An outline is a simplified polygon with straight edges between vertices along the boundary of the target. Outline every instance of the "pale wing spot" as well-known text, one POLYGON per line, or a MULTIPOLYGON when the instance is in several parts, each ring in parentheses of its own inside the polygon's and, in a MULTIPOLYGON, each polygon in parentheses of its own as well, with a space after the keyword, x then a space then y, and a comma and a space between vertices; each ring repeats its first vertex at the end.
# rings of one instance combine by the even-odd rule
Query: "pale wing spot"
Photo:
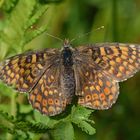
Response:
POLYGON ((19 66, 18 65, 16 62, 13 66, 13 69, 17 69, 15 68, 19 66))
POLYGON ((115 66, 117 64, 115 62, 111 60, 110 63, 110 65, 115 66))
POLYGON ((128 52, 122 51, 122 55, 124 55, 128 57, 128 52))
POLYGON ((31 76, 29 75, 27 78, 27 79, 31 84, 33 81, 33 80, 31 76))
POLYGON ((132 45, 128 45, 133 48, 134 51, 136 49, 134 44, 130 44, 132 45))
POLYGON ((125 55, 122 55, 121 58, 126 60, 127 59, 129 58, 125 55))
POLYGON ((124 73, 125 71, 125 69, 122 65, 121 67, 120 65, 119 70, 124 73))
POLYGON ((35 63, 36 61, 36 54, 33 54, 32 57, 32 63, 35 63))
POLYGON ((87 72, 86 71, 85 76, 89 76, 89 72, 87 72))
POLYGON ((44 94, 47 98, 48 94, 48 91, 46 90, 45 89, 44 94))
POLYGON ((119 52, 118 49, 114 46, 109 47, 112 49, 114 54, 116 55, 120 53, 119 52))
POLYGON ((93 101, 94 100, 98 100, 99 98, 98 94, 94 93, 92 96, 93 101))
POLYGON ((9 76, 11 74, 11 70, 8 70, 7 73, 9 76))
POLYGON ((112 101, 113 99, 113 95, 109 95, 109 100, 112 101))
POLYGON ((24 69, 22 67, 20 70, 20 71, 21 76, 24 72, 24 69))
POLYGON ((97 91, 100 91, 100 86, 97 85, 96 88, 97 91))
POLYGON ((52 81, 55 79, 53 75, 50 76, 50 77, 52 81))
POLYGON ((28 85, 24 83, 23 86, 23 88, 27 89, 28 87, 28 85))
POLYGON ((121 58, 117 57, 119 58, 116 58, 116 62, 121 63, 121 58))
POLYGON ((121 77, 123 75, 120 73, 121 72, 117 73, 117 77, 121 77))
POLYGON ((55 89, 54 92, 56 94, 59 92, 55 89))
POLYGON ((18 62, 19 60, 19 58, 17 58, 13 60, 12 59, 11 64, 14 64, 18 62))
POLYGON ((43 66, 40 64, 39 64, 36 66, 40 69, 43 69, 43 66))
POLYGON ((55 113, 55 108, 52 106, 51 105, 48 109, 48 111, 53 113, 54 111, 55 113))
POLYGON ((11 81, 11 84, 16 84, 16 81, 18 80, 14 79, 11 81))
POLYGON ((131 52, 135 55, 138 53, 135 51, 131 52))
POLYGON ((100 57, 99 59, 98 57, 95 61, 97 64, 101 61, 100 57))
POLYGON ((17 80, 20 78, 19 74, 16 74, 15 77, 17 80))
POLYGON ((128 62, 123 62, 123 65, 126 66, 128 65, 128 62))
POLYGON ((99 78, 99 84, 102 88, 103 84, 102 80, 100 80, 99 78))
POLYGON ((100 51, 101 55, 106 55, 105 49, 102 47, 101 46, 100 51))
POLYGON ((134 55, 130 56, 133 58, 131 59, 136 59, 136 56, 134 55))
POLYGON ((87 86, 85 86, 84 89, 87 90, 90 88, 87 86))
POLYGON ((40 79, 39 83, 40 85, 43 84, 43 79, 40 79))
POLYGON ((14 73, 11 73, 10 76, 12 78, 14 78, 14 73))
POLYGON ((16 74, 20 69, 18 66, 15 70, 16 74))
POLYGON ((132 70, 133 70, 135 69, 136 68, 131 65, 128 65, 128 67, 132 70))
POLYGON ((49 90, 49 94, 52 95, 53 93, 53 91, 51 90, 49 90))
POLYGON ((95 89, 93 85, 91 86, 90 87, 90 91, 93 91, 95 89))
POLYGON ((42 84, 41 88, 42 94, 44 92, 45 88, 43 84, 42 84))
POLYGON ((128 47, 124 47, 120 46, 121 50, 124 52, 128 52, 129 51, 128 47))

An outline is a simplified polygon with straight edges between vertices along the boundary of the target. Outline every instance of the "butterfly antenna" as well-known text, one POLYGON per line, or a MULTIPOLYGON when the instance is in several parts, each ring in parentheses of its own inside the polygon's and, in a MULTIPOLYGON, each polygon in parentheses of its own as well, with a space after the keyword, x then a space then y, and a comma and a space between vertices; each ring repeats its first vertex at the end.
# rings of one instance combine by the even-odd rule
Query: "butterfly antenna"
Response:
POLYGON ((104 26, 100 26, 102 27, 99 27, 96 29, 92 31, 85 33, 82 35, 77 36, 70 41, 71 42, 75 41, 77 39, 81 38, 90 34, 93 32, 97 31, 98 30, 104 29, 104 26))
POLYGON ((60 41, 63 42, 63 39, 60 38, 48 33, 46 33, 47 35, 60 41))

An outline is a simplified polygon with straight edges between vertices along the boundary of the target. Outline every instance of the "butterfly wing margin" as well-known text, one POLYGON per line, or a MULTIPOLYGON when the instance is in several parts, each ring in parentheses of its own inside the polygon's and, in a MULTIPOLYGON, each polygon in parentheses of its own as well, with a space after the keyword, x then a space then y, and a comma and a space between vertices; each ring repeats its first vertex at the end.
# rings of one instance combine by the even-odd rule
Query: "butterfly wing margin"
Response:
POLYGON ((1 80, 5 83, 10 86, 13 86, 17 91, 22 92, 29 92, 34 86, 46 69, 48 67, 52 64, 51 63, 56 56, 57 50, 51 49, 44 49, 46 50, 39 51, 29 52, 21 54, 11 57, 8 59, 0 63, 0 80, 1 80))

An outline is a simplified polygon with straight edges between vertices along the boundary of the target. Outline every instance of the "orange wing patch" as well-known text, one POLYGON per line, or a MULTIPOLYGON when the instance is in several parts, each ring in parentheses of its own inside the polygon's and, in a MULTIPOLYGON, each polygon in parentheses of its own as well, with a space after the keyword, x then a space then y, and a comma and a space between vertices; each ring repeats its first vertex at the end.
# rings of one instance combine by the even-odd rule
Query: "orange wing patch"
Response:
POLYGON ((79 97, 78 104, 80 104, 80 105, 94 109, 98 109, 101 110, 110 108, 116 101, 119 93, 119 88, 118 83, 111 79, 107 77, 103 74, 98 72, 94 72, 94 74, 95 78, 93 80, 89 81, 88 80, 83 84, 82 91, 84 93, 83 95, 79 97), (88 88, 85 88, 86 87, 88 88))

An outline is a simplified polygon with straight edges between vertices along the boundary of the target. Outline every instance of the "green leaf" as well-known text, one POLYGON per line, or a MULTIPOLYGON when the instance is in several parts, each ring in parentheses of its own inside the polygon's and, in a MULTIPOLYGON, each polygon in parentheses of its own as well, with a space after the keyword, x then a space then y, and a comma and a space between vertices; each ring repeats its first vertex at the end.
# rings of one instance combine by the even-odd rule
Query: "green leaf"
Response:
POLYGON ((32 31, 33 32, 28 32, 26 33, 24 38, 23 45, 26 44, 32 40, 36 37, 38 36, 47 30, 47 25, 44 25, 42 26, 36 30, 32 31))
POLYGON ((77 107, 73 106, 72 108, 71 117, 71 121, 76 124, 84 131, 90 135, 96 134, 95 133, 95 128, 90 125, 89 123, 94 124, 94 121, 90 120, 89 117, 93 111, 94 110, 87 109, 83 107, 79 106, 77 107))
POLYGON ((10 47, 13 46, 22 46, 22 39, 24 35, 24 30, 26 23, 30 18, 30 17, 32 14, 32 12, 35 6, 35 0, 29 0, 31 1, 27 0, 20 0, 12 11, 10 17, 10 19, 8 19, 7 25, 4 29, 2 34, 1 35, 2 38, 4 42, 6 42, 10 47))
POLYGON ((74 138, 74 132, 72 124, 69 122, 60 122, 62 123, 58 123, 54 129, 54 130, 51 131, 51 134, 54 140, 73 140, 74 138))
POLYGON ((16 4, 18 0, 1 0, 0 3, 0 7, 2 7, 6 12, 10 12, 14 7, 16 4))
POLYGON ((38 21, 43 14, 47 11, 48 7, 48 5, 39 5, 38 8, 35 9, 37 9, 34 13, 30 19, 26 24, 25 29, 28 29, 29 28, 38 21))
POLYGON ((93 128, 90 124, 85 121, 78 121, 80 122, 77 121, 76 123, 78 126, 79 127, 88 134, 91 135, 95 134, 96 132, 95 128, 93 128))

